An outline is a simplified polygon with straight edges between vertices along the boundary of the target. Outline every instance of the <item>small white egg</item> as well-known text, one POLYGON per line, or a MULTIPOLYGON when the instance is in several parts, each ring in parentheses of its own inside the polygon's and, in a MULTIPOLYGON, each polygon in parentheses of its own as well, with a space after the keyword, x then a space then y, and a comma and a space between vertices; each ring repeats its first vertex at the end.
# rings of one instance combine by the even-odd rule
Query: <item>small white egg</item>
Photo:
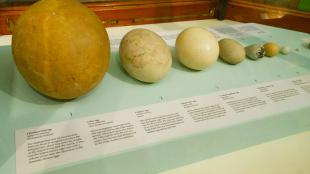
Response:
POLYGON ((280 51, 283 55, 285 55, 289 54, 290 50, 291 49, 287 46, 283 46, 280 51))

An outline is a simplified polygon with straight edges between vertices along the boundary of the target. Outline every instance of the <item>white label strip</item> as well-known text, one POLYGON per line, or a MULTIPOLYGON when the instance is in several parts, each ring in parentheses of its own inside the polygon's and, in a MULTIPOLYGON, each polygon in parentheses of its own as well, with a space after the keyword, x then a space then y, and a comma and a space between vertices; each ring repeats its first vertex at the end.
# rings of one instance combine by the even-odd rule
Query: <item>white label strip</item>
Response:
POLYGON ((226 37, 237 38, 241 38, 251 36, 267 35, 271 33, 269 33, 259 28, 256 24, 252 23, 249 23, 245 24, 241 24, 231 25, 219 27, 213 29, 222 35, 225 35, 226 37))
POLYGON ((40 171, 54 167, 92 158, 99 155, 106 155, 114 153, 118 153, 145 145, 159 143, 171 139, 180 138, 187 135, 246 121, 257 119, 278 113, 285 112, 308 106, 310 105, 310 75, 290 79, 271 82, 235 89, 213 93, 208 95, 192 97, 169 102, 166 102, 98 115, 75 120, 29 128, 16 131, 16 174, 27 174, 40 171))
MULTIPOLYGON (((246 23, 248 24, 238 24, 219 27, 213 28, 206 28, 208 31, 212 33, 217 40, 219 40, 223 38, 234 38, 247 37, 253 35, 253 36, 264 35, 269 34, 269 33, 257 27, 256 24, 250 23, 246 23)), ((157 34, 161 36, 166 42, 169 46, 175 46, 175 41, 179 33, 182 32, 182 29, 178 30, 176 30, 161 32, 157 32, 157 34)), ((117 36, 110 40, 111 50, 114 51, 118 51, 119 45, 123 36, 124 35, 121 35, 117 37, 117 36)))
POLYGON ((310 38, 303 38, 302 40, 306 43, 310 43, 310 38))
MULTIPOLYGON (((155 32, 159 35, 166 41, 167 45, 172 46, 176 45, 175 44, 175 41, 178 35, 181 31, 182 30, 171 30, 173 31, 165 32, 155 32)), ((114 38, 110 40, 111 50, 114 51, 118 51, 121 40, 123 36, 124 35, 118 35, 120 36, 115 36, 114 38)))
MULTIPOLYGON (((158 36, 159 35, 166 41, 167 45, 171 46, 175 46, 175 42, 178 35, 182 30, 172 30, 174 31, 164 32, 157 32, 158 36)), ((114 51, 118 51, 121 40, 123 36, 118 36, 120 37, 116 37, 110 40, 111 50, 114 51)), ((208 32, 209 30, 214 36, 217 40, 224 38, 224 35, 211 28, 208 28, 208 32)))
POLYGON ((0 46, 4 46, 11 45, 12 35, 0 35, 0 46))

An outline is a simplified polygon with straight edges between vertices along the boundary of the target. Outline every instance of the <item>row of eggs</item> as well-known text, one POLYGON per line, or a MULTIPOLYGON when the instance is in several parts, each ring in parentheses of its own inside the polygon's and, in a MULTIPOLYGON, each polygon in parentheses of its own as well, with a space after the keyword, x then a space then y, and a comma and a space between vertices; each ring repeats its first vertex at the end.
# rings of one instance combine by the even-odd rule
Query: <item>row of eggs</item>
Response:
MULTIPOLYGON (((266 55, 270 57, 275 56, 280 50, 278 46, 274 43, 268 43, 263 46, 258 44, 251 45, 244 48, 238 41, 231 39, 223 39, 218 42, 211 32, 199 27, 191 27, 182 31, 177 37, 175 45, 177 59, 185 66, 194 70, 203 70, 215 63, 220 56, 225 62, 232 64, 237 64, 243 61, 246 56, 254 60, 261 58, 266 55)), ((172 56, 169 47, 161 37, 152 31, 145 29, 135 29, 128 32, 122 39, 119 50, 122 67, 127 71, 129 75, 138 80, 150 83, 156 82, 162 79, 167 73, 170 70, 172 62, 172 56)), ((288 53, 289 50, 286 47, 283 53, 288 53)))

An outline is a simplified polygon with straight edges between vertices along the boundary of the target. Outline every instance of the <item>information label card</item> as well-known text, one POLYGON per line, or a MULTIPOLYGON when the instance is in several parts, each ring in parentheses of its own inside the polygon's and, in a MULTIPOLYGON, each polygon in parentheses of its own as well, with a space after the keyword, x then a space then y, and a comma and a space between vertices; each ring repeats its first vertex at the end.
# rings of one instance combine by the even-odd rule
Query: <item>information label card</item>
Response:
POLYGON ((27 174, 83 160, 90 159, 98 155, 102 156, 114 153, 121 153, 121 152, 146 145, 163 142, 170 139, 174 139, 220 127, 252 120, 280 113, 299 109, 310 105, 310 75, 289 79, 271 82, 235 89, 213 93, 206 95, 187 98, 174 101, 160 103, 109 113, 73 120, 24 129, 16 131, 16 174, 27 174))

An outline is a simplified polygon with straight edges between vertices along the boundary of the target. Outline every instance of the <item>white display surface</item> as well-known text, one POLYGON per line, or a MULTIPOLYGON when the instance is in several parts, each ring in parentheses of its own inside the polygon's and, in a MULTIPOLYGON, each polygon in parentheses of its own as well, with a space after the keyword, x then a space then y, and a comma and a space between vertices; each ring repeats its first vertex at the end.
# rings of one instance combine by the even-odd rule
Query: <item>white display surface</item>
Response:
POLYGON ((213 158, 177 168, 169 171, 163 172, 160 174, 220 174, 250 174, 248 173, 255 174, 273 174, 277 173, 286 174, 308 174, 310 171, 310 167, 309 163, 310 159, 310 151, 304 151, 300 149, 308 149, 310 145, 310 130, 302 133, 279 139, 266 143, 261 144, 213 158), (266 156, 271 158, 266 159, 266 156))
POLYGON ((57 123, 44 125, 20 130, 16 130, 16 174, 26 174, 36 172, 54 167, 95 157, 117 153, 147 145, 158 143, 209 130, 247 121, 258 119, 275 114, 296 110, 310 105, 310 75, 289 79, 264 83, 252 86, 245 87, 218 92, 207 95, 193 97, 167 102, 160 103, 104 114, 73 120, 57 123))

